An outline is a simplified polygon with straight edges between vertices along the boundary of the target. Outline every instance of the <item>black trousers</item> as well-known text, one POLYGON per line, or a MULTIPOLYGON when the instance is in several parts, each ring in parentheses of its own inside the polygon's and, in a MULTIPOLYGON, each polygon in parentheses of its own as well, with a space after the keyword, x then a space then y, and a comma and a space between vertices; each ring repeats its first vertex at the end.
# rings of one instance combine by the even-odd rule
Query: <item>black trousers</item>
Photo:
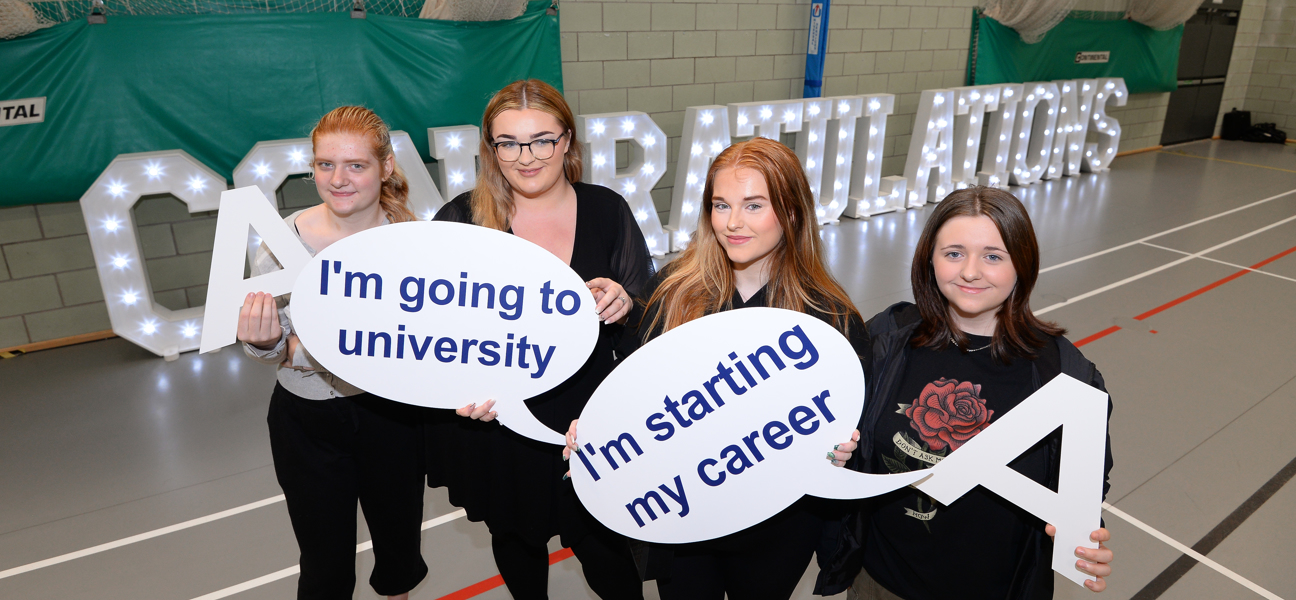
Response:
MULTIPOLYGON (((603 600, 639 600, 643 599, 642 586, 627 540, 609 530, 601 529, 586 535, 571 548, 582 567, 582 572, 590 588, 603 600)), ((509 534, 492 535, 492 550, 498 568, 512 597, 516 600, 544 600, 548 598, 547 587, 549 564, 547 547, 531 545, 520 536, 509 534)))
POLYGON ((276 477, 286 496, 287 506, 301 555, 298 599, 352 599, 356 576, 356 505, 359 500, 372 538, 376 564, 369 583, 379 595, 397 595, 410 591, 429 571, 421 556, 420 541, 423 510, 423 444, 416 409, 368 394, 325 400, 305 400, 276 384, 267 418, 276 477))
POLYGON ((823 523, 821 518, 809 511, 798 510, 794 507, 788 514, 781 515, 777 523, 757 527, 755 531, 743 532, 714 541, 675 546, 669 577, 656 579, 661 600, 723 600, 727 593, 729 600, 785 600, 790 598, 805 571, 821 539, 823 523))

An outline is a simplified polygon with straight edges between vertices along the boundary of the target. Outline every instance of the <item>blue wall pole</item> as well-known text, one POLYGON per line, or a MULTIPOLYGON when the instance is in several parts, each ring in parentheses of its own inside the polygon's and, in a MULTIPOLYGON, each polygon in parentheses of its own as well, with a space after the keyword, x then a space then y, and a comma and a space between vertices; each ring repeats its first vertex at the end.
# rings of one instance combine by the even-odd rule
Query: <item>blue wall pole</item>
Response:
POLYGON ((812 0, 811 5, 803 98, 816 98, 822 96, 824 64, 829 25, 829 16, 831 0, 812 0))

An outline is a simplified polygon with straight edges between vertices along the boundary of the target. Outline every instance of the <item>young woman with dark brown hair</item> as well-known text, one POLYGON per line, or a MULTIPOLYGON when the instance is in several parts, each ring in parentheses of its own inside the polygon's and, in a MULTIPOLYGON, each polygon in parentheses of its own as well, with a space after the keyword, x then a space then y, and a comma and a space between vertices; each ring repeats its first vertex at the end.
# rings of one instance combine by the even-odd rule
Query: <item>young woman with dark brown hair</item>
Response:
MULTIPOLYGON (((640 292, 654 272, 643 235, 623 197, 604 187, 582 183, 582 146, 575 138, 575 120, 560 92, 538 80, 523 80, 506 86, 491 99, 483 117, 480 147, 481 167, 476 188, 455 198, 437 213, 436 220, 470 223, 511 233, 541 246, 569 264, 588 284, 603 324, 592 356, 576 374, 555 388, 525 402, 539 420, 557 431, 564 432, 614 365, 613 349, 622 333, 633 295, 640 292)), ((457 410, 465 419, 445 414, 433 417, 427 428, 429 486, 448 486, 451 502, 466 509, 470 520, 485 521, 491 530, 493 556, 511 594, 516 599, 547 598, 548 539, 560 534, 563 546, 572 548, 592 589, 604 599, 640 598, 643 590, 626 539, 598 524, 578 503, 557 448, 518 436, 494 422, 493 400, 457 410)))
MULTIPOLYGON (((277 301, 268 293, 249 294, 240 314, 238 337, 250 357, 279 367, 267 421, 276 476, 286 496, 287 507, 301 553, 298 599, 352 599, 355 579, 356 506, 359 501, 374 544, 375 566, 369 584, 381 595, 402 599, 429 571, 420 554, 420 530, 423 508, 420 414, 417 409, 368 394, 328 372, 313 360, 293 332, 288 295, 277 301)), ((314 182, 323 203, 291 214, 284 219, 311 255, 348 236, 384 224, 414 220, 407 202, 408 184, 395 160, 388 128, 376 114, 360 106, 344 106, 327 113, 312 131, 314 182)), ((257 252, 252 270, 255 276, 282 268, 264 244, 257 252)))
MULTIPOLYGON (((977 186, 953 192, 933 208, 917 245, 911 275, 915 303, 898 303, 872 318, 867 325, 872 344, 871 361, 866 369, 868 393, 861 422, 858 454, 849 461, 851 468, 879 475, 927 468, 961 446, 1061 372, 1105 391, 1101 373, 1067 340, 1061 327, 1036 318, 1028 302, 1039 272, 1039 251, 1030 219, 1021 203, 1007 191, 977 186)), ((913 488, 907 488, 864 502, 866 508, 845 521, 836 551, 821 574, 816 592, 830 595, 851 587, 851 597, 864 600, 1011 599, 1053 598, 1052 527, 980 487, 946 507, 913 488)), ((1061 436, 1046 438, 1010 465, 1038 483, 1056 489, 1061 436)), ((1077 548, 1077 569, 1095 578, 1085 585, 1095 592, 1104 590, 1113 554, 1103 544, 1111 537, 1104 528, 1090 535, 1100 549, 1077 548)), ((1103 484, 1112 464, 1109 443, 1103 484)))
MULTIPOLYGON (((811 314, 835 327, 848 337, 863 361, 869 351, 863 324, 848 296, 827 270, 811 190, 796 155, 783 144, 762 137, 728 147, 715 160, 708 171, 697 230, 688 248, 649 284, 642 313, 630 317, 638 330, 622 347, 625 354, 671 329, 708 314, 754 306, 782 308, 811 314)), ((777 599, 790 597, 821 540, 824 522, 833 515, 834 503, 807 496, 772 518, 743 531, 710 541, 674 546, 650 546, 642 556, 647 577, 656 579, 662 600, 716 600, 777 599)), ((854 442, 845 442, 827 455, 838 465, 855 447, 854 442)), ((577 423, 572 423, 564 455, 571 455, 577 423)))

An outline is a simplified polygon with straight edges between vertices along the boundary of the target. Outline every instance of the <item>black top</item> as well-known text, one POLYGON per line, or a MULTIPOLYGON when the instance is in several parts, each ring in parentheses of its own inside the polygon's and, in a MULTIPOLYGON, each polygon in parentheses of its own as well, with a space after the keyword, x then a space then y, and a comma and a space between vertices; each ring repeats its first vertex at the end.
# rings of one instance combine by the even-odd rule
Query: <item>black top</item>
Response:
MULTIPOLYGON (((909 600, 961 598, 1005 599, 1012 584, 1013 571, 986 565, 1014 565, 1024 551, 1033 516, 979 486, 949 506, 940 505, 915 489, 907 487, 875 499, 865 551, 865 567, 882 586, 909 600), (975 547, 975 557, 962 553, 975 547)), ((913 347, 893 406, 885 406, 874 430, 874 473, 900 473, 930 467, 1020 403, 1034 391, 1032 365, 1025 359, 1005 364, 993 359, 988 348, 991 337, 969 335, 969 353, 949 343, 944 350, 913 347)), ((1043 441, 1011 463, 1011 467, 1034 480, 1044 482, 1048 471, 1048 452, 1043 441)))
MULTIPOLYGON (((560 533, 566 546, 576 543, 588 530, 588 516, 579 510, 570 481, 561 480, 568 466, 561 458, 561 448, 527 439, 493 422, 485 423, 460 417, 449 411, 432 411, 427 428, 428 484, 432 487, 447 486, 451 503, 466 509, 469 520, 486 522, 493 533, 514 533, 538 546, 553 536, 560 533)), ((576 182, 577 216, 570 266, 585 281, 604 276, 622 285, 630 296, 640 293, 655 272, 642 232, 624 198, 605 187, 576 182)), ((625 328, 619 324, 600 324, 599 336, 590 358, 574 375, 553 389, 525 402, 540 421, 558 433, 565 433, 603 379, 616 366, 613 350, 625 328)), ((471 223, 470 192, 465 192, 440 209, 433 220, 471 223)))

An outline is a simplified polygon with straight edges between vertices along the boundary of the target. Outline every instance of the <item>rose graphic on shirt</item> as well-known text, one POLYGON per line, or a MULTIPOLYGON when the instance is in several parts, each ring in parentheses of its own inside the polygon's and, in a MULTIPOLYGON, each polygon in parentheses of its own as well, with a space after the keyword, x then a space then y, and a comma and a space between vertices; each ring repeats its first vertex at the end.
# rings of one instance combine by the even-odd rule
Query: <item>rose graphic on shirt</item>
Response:
POLYGON ((985 400, 979 396, 981 385, 942 378, 926 385, 912 405, 902 407, 906 416, 910 418, 912 428, 918 432, 920 439, 935 450, 942 450, 947 447, 953 452, 989 425, 993 411, 986 408, 985 400))

